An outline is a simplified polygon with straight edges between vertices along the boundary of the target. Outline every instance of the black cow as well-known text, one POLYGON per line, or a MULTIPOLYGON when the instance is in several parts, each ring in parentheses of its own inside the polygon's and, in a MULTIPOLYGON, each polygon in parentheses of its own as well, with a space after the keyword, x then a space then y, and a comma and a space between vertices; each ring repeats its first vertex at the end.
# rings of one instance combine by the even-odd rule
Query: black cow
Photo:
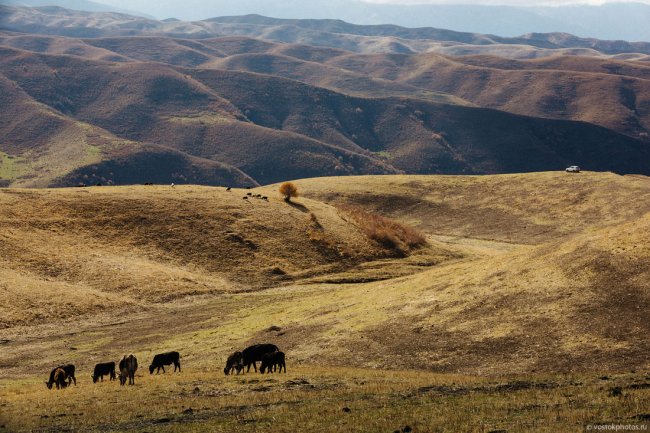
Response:
POLYGON ((161 368, 162 368, 164 374, 165 372, 164 366, 174 364, 174 373, 178 367, 179 372, 181 371, 180 360, 180 356, 179 352, 174 351, 155 355, 149 368, 150 373, 151 375, 156 368, 158 374, 161 368))
POLYGON ((52 389, 52 387, 55 382, 54 378, 56 370, 60 368, 65 372, 65 376, 67 380, 69 385, 74 381, 76 387, 76 379, 74 374, 75 372, 75 366, 71 364, 67 365, 61 366, 56 367, 51 371, 49 379, 46 383, 48 389, 52 389))
POLYGON ((275 372, 277 369, 279 373, 282 373, 283 367, 286 374, 285 353, 279 351, 263 354, 260 369, 260 373, 264 374, 266 369, 268 373, 275 372))
POLYGON ((278 351, 278 347, 272 344, 257 344, 248 347, 242 351, 243 357, 243 364, 247 368, 246 372, 249 372, 252 363, 255 372, 257 372, 256 362, 262 360, 262 356, 266 353, 278 351))
POLYGON ((134 385, 134 376, 137 369, 138 368, 137 359, 134 355, 130 354, 129 356, 124 356, 119 363, 120 375, 120 385, 124 385, 128 377, 129 385, 134 385))
POLYGON ((228 375, 233 371, 231 370, 236 370, 238 375, 242 371, 244 367, 243 362, 243 356, 242 352, 237 351, 232 354, 228 357, 224 371, 225 374, 228 375))
POLYGON ((108 362, 106 363, 99 363, 95 365, 93 374, 92 375, 93 383, 95 383, 100 379, 103 383, 103 378, 105 375, 109 375, 109 380, 116 380, 115 366, 115 362, 108 362))

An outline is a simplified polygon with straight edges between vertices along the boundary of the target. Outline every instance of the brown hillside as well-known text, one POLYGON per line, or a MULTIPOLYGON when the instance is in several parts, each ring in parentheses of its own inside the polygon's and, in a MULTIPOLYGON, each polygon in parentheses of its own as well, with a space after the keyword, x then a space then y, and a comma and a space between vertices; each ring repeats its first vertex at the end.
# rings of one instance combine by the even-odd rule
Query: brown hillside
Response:
POLYGON ((71 358, 87 369, 91 360, 136 345, 143 354, 173 346, 182 352, 187 365, 205 365, 214 370, 213 357, 221 359, 232 349, 257 341, 273 341, 290 354, 292 365, 318 364, 489 374, 586 371, 624 372, 647 369, 647 271, 650 260, 646 245, 648 178, 596 173, 543 173, 499 176, 387 176, 296 180, 301 194, 356 205, 418 225, 429 237, 429 247, 403 259, 389 257, 344 212, 311 198, 299 198, 295 207, 283 202, 273 186, 249 191, 270 195, 270 202, 241 200, 246 190, 194 187, 133 187, 48 190, 9 190, 1 194, 4 230, 1 235, 3 284, 7 294, 2 315, 14 321, 0 335, 11 342, 0 361, 18 375, 35 362, 42 367, 71 358), (66 337, 64 348, 50 336, 67 325, 67 317, 75 317, 75 331, 66 337), (14 326, 27 318, 47 323, 41 326, 14 326), (106 333, 130 336, 119 341, 97 337, 106 333), (171 317, 184 317, 175 329, 167 329, 171 317), (73 293, 61 302, 62 293, 73 293))
POLYGON ((296 183, 306 196, 326 202, 355 204, 376 212, 406 221, 428 233, 534 245, 565 238, 595 227, 609 227, 642 217, 650 208, 646 199, 650 193, 650 182, 646 177, 620 176, 610 173, 580 173, 575 175, 561 172, 514 174, 492 176, 390 176, 386 177, 362 176, 351 178, 304 179, 296 183))
MULTIPOLYGON (((162 62, 180 66, 198 66, 255 72, 281 76, 356 95, 395 96, 410 96, 460 104, 465 99, 481 106, 497 108, 514 113, 546 117, 587 121, 635 136, 648 132, 646 104, 642 96, 647 93, 644 81, 650 74, 642 63, 613 60, 602 56, 598 57, 563 55, 528 61, 507 60, 506 55, 495 48, 491 56, 475 56, 450 59, 433 54, 360 56, 333 49, 306 61, 310 49, 320 54, 323 48, 274 44, 243 38, 223 38, 198 41, 177 40, 158 38, 85 39, 89 47, 109 50, 119 57, 162 62), (606 105, 608 110, 593 108, 606 105), (454 95, 446 97, 442 92, 454 95)), ((40 52, 39 38, 27 45, 22 37, 6 42, 40 52)), ((447 55, 462 56, 471 52, 453 52, 446 50, 447 55)))
MULTIPOLYGON (((292 283, 321 275, 345 273, 353 266, 368 261, 395 256, 395 252, 373 241, 356 225, 346 221, 337 209, 312 200, 302 200, 291 206, 274 194, 267 201, 246 195, 249 190, 182 186, 150 186, 146 187, 105 187, 45 190, 6 190, 0 193, 0 217, 3 229, 0 235, 0 272, 3 276, 2 327, 75 316, 117 308, 126 309, 142 308, 152 302, 167 301, 187 296, 245 291, 292 283)), ((442 248, 424 247, 420 251, 425 260, 443 260, 452 256, 442 248)), ((381 278, 404 271, 398 266, 374 277, 381 278)))
POLYGON ((624 66, 618 67, 609 60, 588 59, 585 66, 581 66, 583 60, 578 57, 564 63, 546 60, 523 62, 491 58, 487 61, 461 58, 457 59, 431 54, 424 54, 395 61, 394 57, 384 55, 372 56, 367 60, 362 56, 347 56, 330 60, 330 64, 374 76, 412 85, 419 88, 451 94, 483 107, 488 107, 515 113, 551 118, 579 120, 597 124, 636 137, 647 139, 650 126, 650 113, 647 97, 650 93, 650 81, 636 76, 647 76, 643 66, 630 66, 628 76, 624 75, 627 70, 624 66))
MULTIPOLYGON (((203 69, 180 69, 156 63, 109 63, 7 50, 0 69, 32 98, 78 121, 98 126, 124 140, 154 144, 175 149, 189 155, 234 166, 259 183, 269 183, 293 178, 329 175, 412 173, 493 173, 556 169, 577 162, 588 168, 629 173, 646 173, 650 156, 644 143, 589 124, 547 120, 516 116, 492 110, 395 98, 357 98, 295 81, 259 74, 203 69)), ((202 179, 189 173, 185 178, 202 179)))
MULTIPOLYGON (((361 27, 339 22, 282 22, 257 16, 190 23, 169 22, 161 23, 112 14, 98 15, 47 8, 32 11, 42 24, 54 19, 74 33, 78 25, 85 24, 86 39, 5 33, 0 36, 0 70, 11 97, 5 98, 17 108, 4 114, 0 136, 3 148, 2 185, 66 185, 88 178, 121 183, 180 181, 235 185, 262 184, 303 177, 372 174, 419 173, 477 174, 555 170, 574 163, 591 170, 646 174, 649 170, 647 72, 642 63, 610 58, 566 55, 519 62, 494 56, 451 57, 430 53, 385 54, 393 49, 381 49, 378 55, 361 55, 326 46, 310 47, 304 43, 328 33, 356 44, 371 43, 363 38, 380 38, 372 43, 420 43, 416 35, 428 35, 427 43, 456 42, 488 45, 498 55, 500 47, 514 48, 529 39, 507 41, 475 35, 404 29, 389 26, 361 27), (246 37, 248 31, 266 39, 298 38, 307 31, 303 44, 282 44, 246 37), (72 141, 75 155, 67 155, 61 145, 72 141), (211 28, 232 36, 214 38, 211 28), (49 174, 43 169, 46 160, 54 161, 49 174), (159 171, 145 167, 156 161, 162 165, 159 171), (31 148, 49 148, 47 157, 31 148), (33 110, 33 101, 42 105, 43 110, 33 110), (140 36, 116 37, 131 31, 140 36), (92 154, 88 158, 78 149, 85 149, 92 154)), ((555 35, 552 41, 537 34, 534 49, 568 49, 566 36, 555 35)), ((22 23, 29 16, 29 10, 8 8, 8 17, 22 23)))

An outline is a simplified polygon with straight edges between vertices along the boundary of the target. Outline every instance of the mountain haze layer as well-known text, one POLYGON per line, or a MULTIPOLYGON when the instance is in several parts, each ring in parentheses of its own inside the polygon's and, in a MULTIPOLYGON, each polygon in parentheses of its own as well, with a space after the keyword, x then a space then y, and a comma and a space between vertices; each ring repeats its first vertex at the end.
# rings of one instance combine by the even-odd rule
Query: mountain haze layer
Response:
MULTIPOLYGON (((650 5, 637 2, 610 2, 597 6, 583 4, 537 7, 473 4, 469 1, 464 4, 408 4, 396 2, 371 2, 355 0, 312 0, 308 2, 248 0, 233 2, 219 0, 207 2, 196 0, 183 2, 182 7, 177 1, 169 0, 152 2, 147 0, 104 0, 104 3, 123 8, 139 10, 160 19, 173 18, 185 20, 199 20, 214 16, 258 14, 280 18, 307 19, 340 19, 361 25, 394 24, 410 27, 434 27, 506 36, 516 36, 532 32, 540 33, 563 32, 594 38, 639 41, 650 41, 650 34, 646 25, 650 20, 650 5)), ((53 0, 45 4, 97 12, 97 5, 90 2, 63 0, 53 0)), ((20 4, 30 6, 44 6, 43 0, 22 0, 20 4)))

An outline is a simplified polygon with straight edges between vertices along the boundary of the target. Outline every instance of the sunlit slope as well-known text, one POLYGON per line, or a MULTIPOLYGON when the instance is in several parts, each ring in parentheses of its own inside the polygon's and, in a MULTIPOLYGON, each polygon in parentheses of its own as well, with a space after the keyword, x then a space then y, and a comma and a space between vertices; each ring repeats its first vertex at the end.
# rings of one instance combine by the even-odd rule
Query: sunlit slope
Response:
POLYGON ((590 228, 614 225, 640 217, 650 210, 650 180, 643 176, 621 176, 610 173, 583 172, 578 174, 558 172, 479 176, 363 176, 351 178, 333 178, 305 179, 297 182, 307 197, 334 203, 338 202, 353 203, 408 222, 431 234, 477 238, 526 244, 537 244, 580 232, 590 228))
POLYGON ((186 362, 199 364, 254 342, 273 341, 290 354, 292 363, 417 369, 488 374, 571 371, 639 371, 647 368, 650 251, 647 247, 650 224, 647 178, 588 172, 465 177, 445 176, 378 176, 296 180, 302 194, 293 207, 277 197, 276 186, 227 192, 222 188, 180 187, 136 187, 2 192, 2 261, 5 327, 30 319, 49 324, 32 330, 41 339, 21 343, 20 328, 8 328, 4 334, 11 341, 6 363, 16 370, 38 352, 55 363, 70 356, 47 336, 65 324, 56 319, 86 313, 79 332, 70 337, 73 345, 87 348, 73 353, 83 366, 88 353, 110 355, 118 346, 128 350, 129 342, 98 338, 82 329, 97 329, 102 322, 117 335, 127 331, 143 354, 172 347, 182 351, 186 362), (430 246, 406 258, 390 257, 364 235, 350 218, 325 202, 355 205, 417 225, 430 236, 430 246), (181 315, 184 319, 176 328, 160 334, 160 329, 181 315), (241 199, 246 193, 269 195, 269 202, 255 198, 241 199))
MULTIPOLYGON (((200 187, 140 186, 42 190, 5 190, 0 193, 0 239, 2 284, 5 294, 1 305, 4 327, 35 320, 48 320, 113 309, 140 308, 152 303, 177 299, 185 296, 255 290, 346 271, 356 264, 395 255, 373 241, 353 223, 345 219, 336 208, 311 200, 304 200, 293 206, 273 195, 267 201, 250 195, 248 190, 200 187)), ((421 253, 441 260, 450 255, 442 248, 424 247, 421 253)))

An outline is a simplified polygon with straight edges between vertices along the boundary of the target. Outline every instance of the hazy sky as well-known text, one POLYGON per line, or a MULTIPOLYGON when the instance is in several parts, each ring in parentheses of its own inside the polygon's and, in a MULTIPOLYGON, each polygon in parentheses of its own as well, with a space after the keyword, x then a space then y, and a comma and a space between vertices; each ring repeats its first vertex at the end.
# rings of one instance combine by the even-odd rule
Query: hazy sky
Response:
POLYGON ((564 0, 480 0, 361 0, 366 2, 375 3, 402 4, 481 4, 504 5, 520 6, 543 5, 557 5, 586 4, 599 5, 604 3, 621 2, 625 1, 650 4, 650 0, 564 0))
MULTIPOLYGON (((522 6, 545 5, 555 5, 586 4, 599 5, 605 3, 621 2, 623 1, 650 4, 650 0, 361 0, 371 3, 402 4, 482 4, 503 5, 522 6)), ((101 3, 123 7, 128 7, 130 0, 95 0, 101 3)), ((155 8, 158 2, 157 0, 141 0, 137 3, 142 4, 146 3, 155 8)), ((304 0, 307 5, 310 0, 304 0)), ((180 0, 179 5, 184 4, 180 0)), ((209 0, 204 3, 210 4, 209 0)))

